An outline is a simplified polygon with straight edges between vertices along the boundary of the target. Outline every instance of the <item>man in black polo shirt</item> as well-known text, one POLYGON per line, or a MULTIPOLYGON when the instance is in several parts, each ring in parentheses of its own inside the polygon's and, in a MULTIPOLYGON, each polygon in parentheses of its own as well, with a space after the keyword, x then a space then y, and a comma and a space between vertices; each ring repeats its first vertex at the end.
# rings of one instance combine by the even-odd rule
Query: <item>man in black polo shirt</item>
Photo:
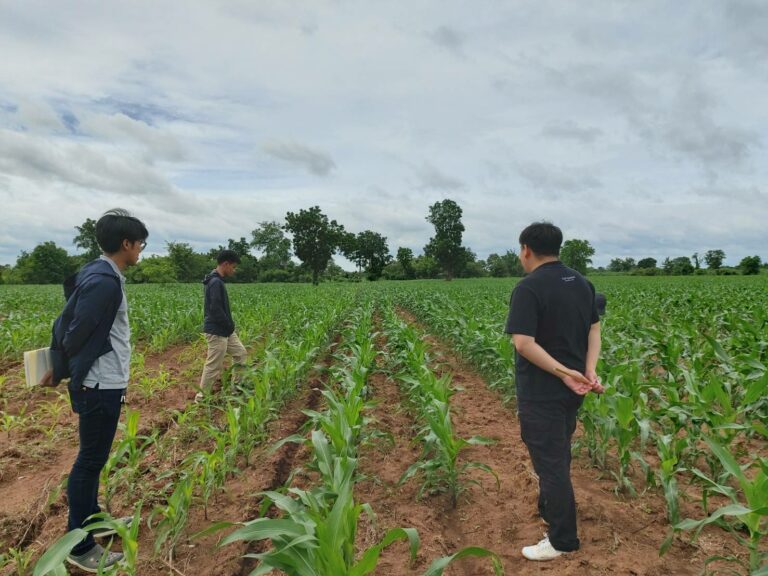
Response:
POLYGON ((536 545, 524 547, 521 553, 530 560, 551 560, 566 552, 577 550, 580 544, 577 534, 575 501, 570 476, 571 438, 576 426, 576 417, 584 395, 591 391, 601 394, 603 390, 595 371, 600 349, 600 326, 594 288, 582 275, 562 264, 558 259, 562 240, 562 231, 551 223, 542 222, 529 225, 520 235, 520 259, 527 276, 517 284, 512 294, 505 332, 512 335, 516 351, 516 387, 521 436, 528 449, 535 471, 539 478, 539 514, 549 526, 548 535, 536 545))

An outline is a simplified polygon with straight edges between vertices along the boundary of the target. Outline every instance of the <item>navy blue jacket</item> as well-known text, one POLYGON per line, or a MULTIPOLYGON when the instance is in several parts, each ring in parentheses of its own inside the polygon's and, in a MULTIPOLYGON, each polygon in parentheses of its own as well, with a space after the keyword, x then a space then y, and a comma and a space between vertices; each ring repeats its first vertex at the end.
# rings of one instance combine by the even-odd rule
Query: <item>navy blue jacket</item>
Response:
POLYGON ((206 276, 203 282, 205 287, 204 306, 204 320, 203 333, 225 337, 229 337, 235 330, 235 324, 231 314, 226 287, 221 276, 215 270, 206 276))
POLYGON ((75 276, 65 280, 64 291, 67 300, 64 309, 53 325, 51 349, 53 368, 53 381, 57 383, 63 378, 70 377, 70 390, 78 390, 96 359, 113 350, 109 335, 123 297, 120 278, 108 262, 98 259, 86 264, 75 276))

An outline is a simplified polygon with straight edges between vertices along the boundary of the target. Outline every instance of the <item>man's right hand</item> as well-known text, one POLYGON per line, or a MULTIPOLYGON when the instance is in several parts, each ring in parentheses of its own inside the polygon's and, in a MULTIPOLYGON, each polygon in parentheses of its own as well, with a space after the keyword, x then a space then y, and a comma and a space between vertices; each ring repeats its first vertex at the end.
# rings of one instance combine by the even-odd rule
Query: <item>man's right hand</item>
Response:
POLYGON ((39 383, 40 386, 47 387, 55 387, 59 382, 54 382, 53 377, 53 370, 48 370, 43 376, 39 383))
POLYGON ((586 370, 584 375, 591 383, 592 391, 598 394, 602 394, 605 390, 605 389, 595 371, 593 370, 586 370))
POLYGON ((556 370, 567 387, 577 394, 583 396, 593 389, 593 383, 582 374, 575 370, 557 368, 556 370))

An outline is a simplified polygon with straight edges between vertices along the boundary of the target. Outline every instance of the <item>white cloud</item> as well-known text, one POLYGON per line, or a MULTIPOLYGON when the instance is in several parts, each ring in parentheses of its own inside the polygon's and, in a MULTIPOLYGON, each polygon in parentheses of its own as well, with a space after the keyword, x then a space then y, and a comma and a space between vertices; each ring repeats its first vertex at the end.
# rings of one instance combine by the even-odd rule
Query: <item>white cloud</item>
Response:
POLYGON ((65 4, 40 2, 4 3, 0 16, 0 263, 13 262, 20 251, 52 238, 70 250, 74 227, 116 205, 133 210, 150 225, 150 250, 162 252, 166 241, 188 241, 202 250, 246 234, 262 221, 317 204, 353 232, 371 228, 387 236, 391 245, 422 249, 432 231, 424 220, 429 204, 449 196, 465 208, 466 242, 481 256, 515 247, 518 230, 534 219, 546 218, 561 224, 569 237, 589 238, 598 251, 594 262, 606 264, 613 257, 672 256, 721 246, 731 258, 757 253, 764 257, 768 167, 763 161, 768 127, 766 6, 755 0, 702 4, 691 0, 605 3, 552 0, 488 4, 482 11, 459 0, 379 3, 248 1, 163 2, 164 13, 184 14, 170 25, 149 2, 112 3, 107 11, 98 0, 79 0, 65 4))

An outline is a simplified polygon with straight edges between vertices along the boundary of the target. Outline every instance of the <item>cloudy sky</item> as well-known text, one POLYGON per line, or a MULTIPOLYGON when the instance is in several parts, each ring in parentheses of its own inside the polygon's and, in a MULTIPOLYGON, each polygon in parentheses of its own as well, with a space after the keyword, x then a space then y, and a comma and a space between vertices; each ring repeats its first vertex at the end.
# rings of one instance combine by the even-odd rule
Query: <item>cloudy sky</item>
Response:
POLYGON ((596 247, 595 265, 606 265, 612 257, 676 257, 719 247, 732 265, 748 254, 768 257, 768 3, 758 0, 708 1, 478 1, 160 0, 132 2, 0 0, 0 264, 14 263, 21 250, 51 239, 73 252, 74 227, 114 206, 127 207, 146 222, 150 231, 148 253, 164 253, 166 241, 188 242, 201 251, 249 234, 262 220, 283 220, 286 212, 317 205, 352 232, 371 229, 386 235, 393 254, 400 245, 419 253, 433 231, 425 219, 430 204, 449 197, 464 208, 465 242, 481 257, 515 247, 519 230, 533 220, 548 219, 563 227, 566 238, 586 238, 596 247))

